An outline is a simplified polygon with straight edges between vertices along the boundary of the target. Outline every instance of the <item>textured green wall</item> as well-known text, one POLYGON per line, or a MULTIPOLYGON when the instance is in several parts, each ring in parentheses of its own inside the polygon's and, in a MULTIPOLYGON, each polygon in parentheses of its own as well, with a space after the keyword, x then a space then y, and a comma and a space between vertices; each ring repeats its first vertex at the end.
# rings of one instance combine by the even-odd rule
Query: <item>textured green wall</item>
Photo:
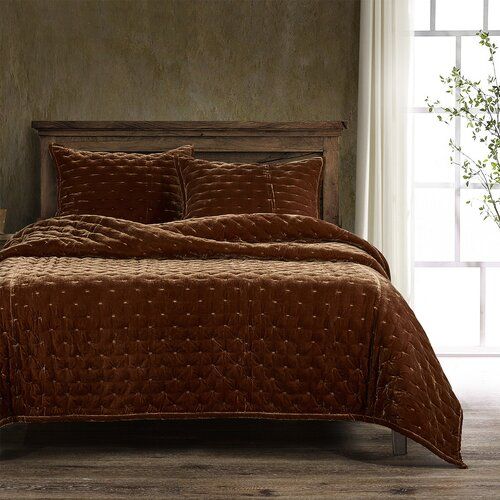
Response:
POLYGON ((265 120, 271 121, 341 119, 350 120, 350 129, 344 134, 341 155, 341 214, 344 227, 353 227, 359 15, 359 0, 7 0, 0 0, 0 119, 0 206, 9 208, 7 230, 15 230, 33 221, 37 216, 39 203, 39 176, 36 158, 37 145, 30 120, 265 120))

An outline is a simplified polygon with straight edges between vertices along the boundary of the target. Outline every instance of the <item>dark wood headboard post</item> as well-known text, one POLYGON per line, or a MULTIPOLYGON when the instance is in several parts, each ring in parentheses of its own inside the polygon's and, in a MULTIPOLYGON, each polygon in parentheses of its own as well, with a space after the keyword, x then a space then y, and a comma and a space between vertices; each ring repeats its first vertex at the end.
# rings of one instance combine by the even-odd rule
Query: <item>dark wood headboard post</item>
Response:
POLYGON ((191 122, 109 121, 96 122, 74 121, 34 121, 31 126, 38 131, 40 142, 41 195, 41 218, 51 217, 56 212, 56 184, 55 171, 48 149, 49 144, 54 142, 73 148, 97 151, 136 151, 149 152, 167 150, 183 144, 194 144, 196 157, 226 161, 240 161, 260 163, 278 162, 288 158, 316 156, 324 156, 324 171, 322 191, 322 217, 326 220, 339 224, 339 137, 346 124, 340 121, 300 122, 219 122, 195 121, 191 122))

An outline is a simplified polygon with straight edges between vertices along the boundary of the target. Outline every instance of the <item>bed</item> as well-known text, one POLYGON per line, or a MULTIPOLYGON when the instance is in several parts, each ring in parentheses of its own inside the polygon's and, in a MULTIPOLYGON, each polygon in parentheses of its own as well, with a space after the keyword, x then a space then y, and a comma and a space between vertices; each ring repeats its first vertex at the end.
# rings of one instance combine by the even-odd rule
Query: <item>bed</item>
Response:
POLYGON ((339 227, 339 140, 344 122, 282 123, 236 122, 33 122, 40 139, 41 191, 41 220, 17 233, 0 254, 0 323, 2 335, 0 363, 0 426, 13 422, 86 421, 164 418, 251 418, 355 420, 384 425, 393 431, 394 453, 405 453, 407 436, 421 444, 446 461, 465 468, 460 452, 462 411, 423 330, 408 305, 390 283, 390 271, 382 254, 367 242, 339 227), (151 225, 92 214, 55 217, 56 183, 48 146, 52 143, 94 151, 163 151, 186 143, 193 144, 198 159, 273 164, 316 156, 323 157, 320 217, 262 213, 201 217, 151 225))

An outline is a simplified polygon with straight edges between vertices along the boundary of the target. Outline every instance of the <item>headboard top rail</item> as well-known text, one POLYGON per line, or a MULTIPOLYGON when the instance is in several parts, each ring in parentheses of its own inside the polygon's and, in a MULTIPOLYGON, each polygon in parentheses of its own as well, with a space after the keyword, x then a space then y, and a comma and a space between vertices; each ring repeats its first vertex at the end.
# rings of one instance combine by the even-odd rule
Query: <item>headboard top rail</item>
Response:
POLYGON ((127 132, 131 133, 142 132, 178 133, 179 135, 192 134, 219 136, 224 135, 266 135, 270 134, 281 135, 298 135, 339 136, 347 126, 346 121, 283 122, 231 121, 32 121, 32 128, 36 129, 40 135, 56 135, 66 132, 85 134, 91 132, 109 133, 114 132, 127 132))

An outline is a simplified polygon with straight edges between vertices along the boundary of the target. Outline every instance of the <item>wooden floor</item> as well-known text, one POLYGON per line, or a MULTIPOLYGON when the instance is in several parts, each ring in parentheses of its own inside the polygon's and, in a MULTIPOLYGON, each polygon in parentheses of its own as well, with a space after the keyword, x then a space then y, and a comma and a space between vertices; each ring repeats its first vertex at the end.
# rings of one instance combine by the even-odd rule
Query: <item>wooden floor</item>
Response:
MULTIPOLYGON (((140 422, 13 425, 1 430, 0 498, 150 498, 154 497, 217 498, 277 497, 288 498, 383 498, 402 496, 424 498, 500 498, 500 401, 491 389, 480 398, 484 383, 466 397, 471 388, 467 384, 456 387, 465 409, 463 455, 470 468, 462 471, 448 464, 410 440, 408 456, 391 457, 390 430, 374 425, 348 422, 204 421, 140 422)), ((457 374, 471 373, 471 369, 458 364, 457 374)))

